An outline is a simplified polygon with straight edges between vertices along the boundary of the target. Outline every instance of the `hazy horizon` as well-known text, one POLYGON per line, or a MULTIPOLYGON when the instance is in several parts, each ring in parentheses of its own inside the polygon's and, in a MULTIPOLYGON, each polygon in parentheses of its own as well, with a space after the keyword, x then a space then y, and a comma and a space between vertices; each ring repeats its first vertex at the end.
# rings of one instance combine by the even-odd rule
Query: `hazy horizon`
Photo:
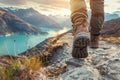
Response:
MULTIPOLYGON (((70 15, 70 8, 69 1, 71 0, 0 0, 0 5, 1 5, 0 7, 10 7, 25 8, 29 8, 31 7, 43 14, 48 15, 70 15)), ((108 0, 105 0, 105 12, 110 13, 117 11, 120 11, 120 7, 119 3, 120 5, 120 0, 113 0, 115 1, 111 0, 112 1, 108 0), (113 4, 115 5, 113 8, 113 4)), ((88 10, 90 10, 89 5, 89 0, 86 0, 87 4, 88 10)))

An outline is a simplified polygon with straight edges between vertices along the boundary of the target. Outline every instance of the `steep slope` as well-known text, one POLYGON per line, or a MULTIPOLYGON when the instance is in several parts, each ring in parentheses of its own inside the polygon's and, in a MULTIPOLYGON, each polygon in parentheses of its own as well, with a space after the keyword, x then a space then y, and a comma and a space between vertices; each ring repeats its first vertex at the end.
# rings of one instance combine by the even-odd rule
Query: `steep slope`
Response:
POLYGON ((11 13, 4 10, 0 10, 0 35, 4 35, 14 33, 42 33, 42 31, 40 29, 36 28, 30 24, 21 19, 15 15, 11 13))
POLYGON ((116 18, 118 19, 113 19, 104 23, 104 26, 102 30, 102 34, 100 34, 104 37, 120 37, 120 18, 116 18))
MULTIPOLYGON (((118 19, 114 19, 104 22, 104 23, 103 27, 101 31, 101 36, 103 37, 110 38, 108 37, 113 37, 117 38, 120 37, 120 18, 116 18, 118 19)), ((72 32, 72 30, 69 31, 72 32)))
MULTIPOLYGON (((115 19, 108 21, 107 20, 104 24, 104 26, 101 32, 102 34, 101 35, 101 39, 102 41, 103 37, 108 38, 112 36, 113 37, 118 37, 119 38, 120 37, 120 33, 119 28, 120 28, 120 24, 119 21, 120 23, 120 18, 116 19, 115 19)), ((48 45, 46 42, 50 40, 48 39, 45 41, 44 41, 36 46, 34 47, 37 48, 43 48, 44 47, 44 43, 46 47, 47 44, 48 45)), ((67 32, 60 35, 60 36, 64 36, 65 35, 66 36, 68 32, 69 34, 70 32, 69 36, 70 35, 68 39, 71 39, 72 40, 73 36, 72 35, 72 30, 71 30, 67 31, 67 32)), ((31 54, 29 55, 34 54, 34 51, 31 51, 33 49, 30 49, 30 52, 31 54)), ((56 38, 55 41, 56 41, 61 37, 56 36, 58 37, 54 37, 56 38)), ((71 43, 68 44, 73 45, 71 43)), ((50 44, 52 43, 48 43, 50 44)), ((50 37, 50 39, 51 39, 51 38, 50 37)), ((63 39, 64 41, 64 38, 63 39)), ((68 38, 66 38, 66 39, 67 39, 68 38)), ((36 49, 36 51, 37 51, 37 50, 36 49)), ((72 41, 71 41, 71 42, 72 42, 72 41)))
POLYGON ((57 68, 59 64, 60 69, 62 65, 66 64, 66 72, 64 74, 60 74, 59 78, 62 80, 120 80, 119 78, 120 76, 119 71, 120 73, 120 65, 119 67, 120 61, 120 52, 119 47, 120 49, 119 45, 117 45, 113 43, 109 43, 106 41, 102 41, 101 39, 100 43, 100 47, 98 49, 94 49, 88 48, 89 56, 85 59, 81 59, 77 60, 71 57, 71 53, 72 47, 73 37, 71 33, 67 33, 67 34, 61 37, 58 41, 59 42, 64 42, 68 43, 69 46, 67 46, 62 49, 60 48, 56 50, 56 56, 53 56, 50 60, 50 62, 54 62, 54 66, 51 65, 51 69, 49 68, 51 71, 53 70, 52 67, 56 67, 57 65, 57 68), (56 63, 56 66, 55 65, 56 63))
MULTIPOLYGON (((119 80, 119 76, 120 76, 119 72, 120 68, 119 63, 120 65, 120 49, 119 51, 120 46, 119 44, 115 44, 112 40, 113 43, 108 42, 103 40, 102 38, 100 41, 100 47, 97 49, 90 49, 92 48, 88 47, 89 54, 88 58, 80 60, 73 59, 71 55, 72 46, 73 41, 73 37, 71 31, 68 31, 68 32, 59 37, 52 38, 43 42, 39 44, 33 48, 24 53, 25 54, 28 56, 30 55, 31 56, 35 55, 46 56, 47 54, 50 56, 47 56, 48 66, 44 68, 50 73, 51 73, 50 77, 53 76, 59 75, 60 73, 60 76, 58 76, 58 80, 60 78, 63 80, 86 80, 90 79, 97 80, 119 80), (38 53, 41 51, 46 51, 46 52, 40 54, 38 53), (65 45, 58 46, 63 43, 65 43, 65 45), (51 44, 50 40, 54 42, 51 44), (51 50, 49 51, 47 52, 47 50, 51 50), (48 49, 46 50, 44 49, 48 49)), ((108 39, 110 36, 117 37, 118 34, 119 36, 119 31, 114 31, 117 33, 113 34, 109 34, 115 30, 117 30, 120 28, 119 23, 119 19, 117 19, 109 21, 104 24, 104 27, 102 31, 102 37, 106 36, 108 39), (117 25, 118 28, 116 29, 115 25, 117 25), (107 35, 108 30, 109 32, 107 35), (114 22, 114 26, 113 24, 114 22), (103 33, 104 32, 106 33, 103 33)), ((56 79, 54 78, 54 76, 52 80, 56 79)))
POLYGON ((44 67, 43 73, 47 75, 47 76, 54 77, 49 79, 51 80, 60 80, 58 79, 65 80, 119 80, 120 73, 119 75, 120 68, 119 63, 120 65, 120 52, 119 48, 120 48, 119 44, 110 43, 106 41, 100 40, 100 47, 97 49, 90 49, 92 48, 88 47, 89 56, 85 59, 81 59, 77 60, 73 58, 72 59, 71 53, 72 49, 73 37, 70 31, 69 33, 63 34, 63 35, 58 37, 58 36, 54 38, 50 38, 50 39, 43 42, 39 44, 35 47, 25 52, 27 53, 24 53, 28 56, 32 56, 36 55, 40 57, 42 56, 47 65, 47 66, 44 67), (55 76, 58 76, 57 79, 55 79, 54 75, 55 76), (51 41, 53 42, 51 45, 51 41), (62 44, 63 42, 64 44, 64 45, 62 44), (38 53, 42 52, 41 53, 41 54, 38 53), (47 62, 45 61, 46 59, 47 61, 47 62))
MULTIPOLYGON (((36 46, 21 54, 21 55, 25 55, 29 57, 36 56, 41 59, 42 59, 43 63, 44 64, 45 64, 40 72, 41 72, 46 75, 47 75, 48 79, 47 80, 120 80, 119 77, 120 79, 120 49, 119 51, 120 45, 118 44, 112 43, 105 41, 101 39, 100 42, 100 47, 97 49, 90 49, 92 48, 88 47, 89 56, 85 59, 79 59, 79 60, 72 58, 71 54, 73 43, 73 38, 74 38, 71 32, 70 31, 61 35, 55 36, 57 37, 50 38, 37 45, 36 46), (50 79, 49 78, 50 76, 50 79)), ((116 19, 115 23, 118 24, 119 19, 116 19)), ((109 38, 109 36, 112 34, 107 34, 109 38)), ((114 21, 113 19, 112 23, 114 21)), ((108 22, 104 23, 107 24, 107 23, 108 22)), ((113 29, 115 28, 114 26, 113 29)), ((107 29, 109 29, 108 27, 107 29)), ((113 31, 112 29, 111 31, 113 31)))
POLYGON ((32 8, 24 9, 16 9, 12 8, 14 9, 10 8, 6 8, 6 10, 15 14, 20 17, 20 18, 33 25, 37 27, 41 27, 54 28, 58 28, 58 29, 62 28, 60 25, 47 16, 43 15, 37 11, 32 8))

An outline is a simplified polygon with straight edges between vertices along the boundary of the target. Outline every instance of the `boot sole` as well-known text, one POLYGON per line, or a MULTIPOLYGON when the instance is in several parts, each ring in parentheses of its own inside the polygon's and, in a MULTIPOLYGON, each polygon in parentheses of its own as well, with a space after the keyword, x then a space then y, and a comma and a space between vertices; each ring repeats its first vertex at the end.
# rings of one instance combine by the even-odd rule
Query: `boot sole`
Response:
POLYGON ((82 38, 84 37, 80 38, 74 41, 73 45, 72 56, 72 57, 77 58, 84 58, 88 57, 88 52, 87 47, 89 44, 89 38, 82 38))

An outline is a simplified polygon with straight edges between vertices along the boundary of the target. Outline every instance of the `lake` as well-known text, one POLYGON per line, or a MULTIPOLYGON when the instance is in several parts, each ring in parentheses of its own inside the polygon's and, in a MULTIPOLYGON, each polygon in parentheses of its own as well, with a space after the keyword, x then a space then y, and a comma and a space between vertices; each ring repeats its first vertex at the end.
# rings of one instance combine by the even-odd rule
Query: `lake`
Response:
POLYGON ((0 36, 0 56, 3 55, 16 55, 25 51, 30 48, 34 47, 35 46, 46 39, 50 37, 52 37, 65 32, 69 30, 69 28, 64 28, 61 30, 57 30, 55 29, 51 30, 47 28, 44 28, 41 30, 46 31, 49 33, 44 35, 43 34, 35 35, 30 35, 20 34, 16 34, 8 36, 0 36))
POLYGON ((50 37, 50 36, 46 34, 47 35, 39 35, 41 34, 37 35, 31 35, 17 34, 13 34, 15 35, 7 36, 0 36, 0 56, 3 55, 17 55, 19 53, 23 52, 32 47, 33 47, 47 38, 50 37))

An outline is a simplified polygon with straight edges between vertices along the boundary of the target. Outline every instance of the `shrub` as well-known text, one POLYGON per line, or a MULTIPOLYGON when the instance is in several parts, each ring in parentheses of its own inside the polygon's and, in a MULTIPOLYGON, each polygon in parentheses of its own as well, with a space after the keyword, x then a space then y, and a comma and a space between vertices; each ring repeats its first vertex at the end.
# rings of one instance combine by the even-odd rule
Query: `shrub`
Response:
POLYGON ((36 74, 37 74, 40 69, 40 68, 42 65, 42 61, 41 61, 35 57, 32 57, 28 59, 27 57, 21 57, 23 58, 13 61, 11 61, 10 64, 2 68, 0 68, 0 72, 1 70, 0 75, 0 80, 35 80, 33 79, 35 75, 36 74))

